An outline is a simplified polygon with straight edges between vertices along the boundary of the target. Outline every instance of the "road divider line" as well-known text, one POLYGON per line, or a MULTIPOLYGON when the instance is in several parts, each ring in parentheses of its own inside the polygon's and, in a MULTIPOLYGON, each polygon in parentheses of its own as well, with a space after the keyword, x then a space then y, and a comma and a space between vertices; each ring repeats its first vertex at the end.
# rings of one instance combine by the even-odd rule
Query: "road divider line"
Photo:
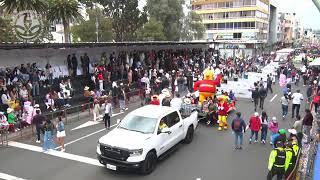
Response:
MULTIPOLYGON (((64 145, 67 146, 74 143, 89 137, 91 136, 99 133, 106 130, 104 127, 103 129, 101 129, 99 130, 84 136, 69 142, 64 145)), ((112 128, 118 125, 119 124, 115 124, 111 126, 109 127, 112 128)), ((61 146, 55 148, 56 150, 61 148, 61 146)))
POLYGON ((2 173, 0 171, 0 179, 9 180, 27 180, 25 179, 13 176, 8 174, 2 173))
MULTIPOLYGON (((75 161, 91 165, 103 167, 103 165, 99 163, 100 162, 96 159, 91 158, 77 155, 63 152, 52 150, 51 150, 44 152, 42 149, 42 147, 35 146, 21 143, 12 141, 11 141, 7 144, 10 146, 18 148, 32 151, 37 152, 42 152, 49 155, 61 158, 75 161)), ((15 180, 14 178, 13 180, 15 180)))
POLYGON ((275 94, 274 97, 269 101, 271 102, 279 95, 275 94))
MULTIPOLYGON (((88 121, 70 130, 72 131, 77 130, 88 127, 93 126, 99 124, 103 122, 103 115, 100 120, 96 121, 88 121)), ((122 112, 114 114, 111 116, 114 117, 122 114, 125 112, 122 112)))

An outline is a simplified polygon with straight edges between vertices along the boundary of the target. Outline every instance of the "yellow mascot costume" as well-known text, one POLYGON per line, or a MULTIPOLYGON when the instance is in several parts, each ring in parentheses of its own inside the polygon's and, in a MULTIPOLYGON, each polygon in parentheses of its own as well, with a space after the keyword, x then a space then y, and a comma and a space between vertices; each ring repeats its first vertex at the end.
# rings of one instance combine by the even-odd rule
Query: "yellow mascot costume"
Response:
POLYGON ((214 78, 214 70, 205 70, 204 73, 204 79, 202 80, 197 81, 194 85, 194 91, 200 90, 199 91, 199 102, 201 103, 209 97, 213 97, 214 93, 216 93, 216 86, 219 85, 222 77, 221 74, 218 75, 215 81, 214 78))
POLYGON ((219 102, 218 105, 218 114, 219 126, 218 130, 220 131, 224 129, 225 130, 229 129, 228 128, 227 118, 228 114, 228 110, 229 108, 227 103, 228 99, 228 97, 224 95, 222 95, 218 97, 219 102))

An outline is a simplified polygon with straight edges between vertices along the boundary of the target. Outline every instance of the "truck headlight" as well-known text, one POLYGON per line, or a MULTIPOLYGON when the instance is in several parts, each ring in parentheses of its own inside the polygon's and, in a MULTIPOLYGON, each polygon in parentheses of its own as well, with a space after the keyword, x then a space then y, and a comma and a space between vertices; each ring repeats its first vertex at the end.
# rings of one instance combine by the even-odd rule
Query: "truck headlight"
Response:
POLYGON ((130 157, 133 157, 142 155, 143 151, 143 149, 138 149, 136 150, 130 150, 130 157))
POLYGON ((96 150, 99 155, 101 155, 100 144, 99 142, 97 145, 97 150, 96 150))

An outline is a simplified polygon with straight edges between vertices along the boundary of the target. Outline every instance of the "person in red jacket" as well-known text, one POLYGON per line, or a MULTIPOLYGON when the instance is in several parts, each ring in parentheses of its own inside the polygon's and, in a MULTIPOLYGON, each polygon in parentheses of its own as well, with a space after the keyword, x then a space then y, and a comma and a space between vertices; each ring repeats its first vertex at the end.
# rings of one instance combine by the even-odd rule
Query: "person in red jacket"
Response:
POLYGON ((103 87, 104 81, 104 73, 105 69, 103 65, 100 65, 98 68, 98 73, 99 87, 100 91, 104 91, 104 85, 103 87))
POLYGON ((257 112, 255 112, 253 116, 250 117, 249 123, 249 127, 251 131, 251 134, 249 142, 251 144, 253 136, 255 135, 255 139, 254 143, 257 143, 258 141, 258 134, 261 128, 261 120, 259 116, 259 113, 257 112))
POLYGON ((310 106, 312 106, 310 108, 312 111, 314 105, 315 110, 315 113, 319 114, 318 113, 318 109, 320 101, 320 93, 316 94, 313 98, 312 103, 310 106))
POLYGON ((227 103, 228 99, 228 97, 224 95, 220 95, 222 96, 218 97, 219 102, 218 105, 218 114, 219 126, 218 130, 221 131, 224 129, 226 130, 228 129, 228 125, 227 121, 228 111, 229 107, 227 103))
POLYGON ((152 98, 152 100, 150 102, 151 105, 160 105, 160 102, 157 95, 153 95, 152 98))

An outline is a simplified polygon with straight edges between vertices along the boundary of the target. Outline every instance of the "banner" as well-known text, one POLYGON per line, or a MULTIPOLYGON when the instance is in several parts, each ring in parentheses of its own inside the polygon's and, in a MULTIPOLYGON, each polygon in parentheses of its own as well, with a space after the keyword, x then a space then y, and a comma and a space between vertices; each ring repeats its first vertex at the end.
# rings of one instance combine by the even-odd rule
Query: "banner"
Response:
POLYGON ((228 81, 227 84, 221 84, 221 87, 218 88, 219 91, 223 90, 224 91, 229 93, 231 90, 234 93, 237 98, 246 98, 250 99, 251 97, 251 92, 250 90, 254 83, 249 80, 243 79, 238 80, 240 81, 228 81))

